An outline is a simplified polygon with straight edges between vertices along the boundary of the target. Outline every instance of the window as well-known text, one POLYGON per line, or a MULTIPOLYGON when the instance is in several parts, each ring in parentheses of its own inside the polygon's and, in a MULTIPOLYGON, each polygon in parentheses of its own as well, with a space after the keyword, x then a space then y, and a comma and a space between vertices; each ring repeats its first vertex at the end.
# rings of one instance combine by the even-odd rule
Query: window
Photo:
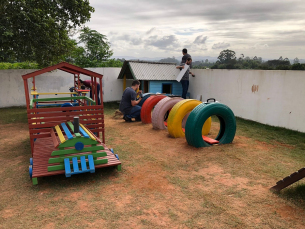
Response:
POLYGON ((163 83, 162 86, 162 93, 168 94, 172 94, 172 84, 168 83, 163 83))

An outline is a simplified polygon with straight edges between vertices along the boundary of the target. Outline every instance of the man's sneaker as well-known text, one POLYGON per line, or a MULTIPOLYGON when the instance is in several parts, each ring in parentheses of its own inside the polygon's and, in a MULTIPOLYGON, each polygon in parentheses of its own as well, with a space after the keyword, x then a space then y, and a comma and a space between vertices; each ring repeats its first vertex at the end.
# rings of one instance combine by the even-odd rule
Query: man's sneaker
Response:
POLYGON ((132 122, 132 119, 127 117, 128 116, 124 116, 123 119, 127 122, 132 122))
POLYGON ((141 118, 135 118, 135 121, 141 121, 141 118))

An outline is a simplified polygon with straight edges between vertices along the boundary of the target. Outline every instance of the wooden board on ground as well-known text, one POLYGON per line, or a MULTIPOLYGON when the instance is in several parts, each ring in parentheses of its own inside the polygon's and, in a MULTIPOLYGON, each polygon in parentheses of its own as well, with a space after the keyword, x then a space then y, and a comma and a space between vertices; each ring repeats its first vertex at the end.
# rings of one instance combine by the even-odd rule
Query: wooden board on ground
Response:
POLYGON ((189 68, 190 66, 186 64, 185 64, 183 69, 181 70, 176 79, 179 83, 186 72, 189 68))

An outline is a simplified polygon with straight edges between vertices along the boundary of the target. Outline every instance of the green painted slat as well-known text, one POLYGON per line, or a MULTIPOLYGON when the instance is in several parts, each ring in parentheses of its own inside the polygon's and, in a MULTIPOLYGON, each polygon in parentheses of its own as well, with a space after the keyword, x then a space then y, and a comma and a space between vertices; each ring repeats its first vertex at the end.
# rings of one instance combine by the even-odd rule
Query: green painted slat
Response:
MULTIPOLYGON (((89 138, 81 137, 77 137, 79 138, 74 138, 70 140, 65 141, 65 142, 60 144, 59 146, 64 148, 67 147, 74 147, 77 142, 81 142, 85 145, 96 145, 98 142, 89 138)), ((79 150, 78 152, 80 152, 79 150)))
MULTIPOLYGON (((60 170, 64 170, 65 168, 64 164, 59 165, 49 166, 48 167, 48 172, 56 171, 60 170)), ((102 159, 100 160, 94 160, 94 163, 95 165, 104 164, 108 163, 108 159, 102 159)), ((87 161, 86 163, 87 167, 89 164, 87 161)), ((72 168, 72 164, 70 164, 71 169, 72 168)), ((80 167, 80 162, 78 164, 80 167)))
POLYGON ((59 156, 61 155, 72 154, 86 152, 98 151, 99 150, 104 150, 104 147, 102 146, 94 146, 92 147, 86 147, 82 150, 71 149, 61 150, 53 151, 51 155, 52 156, 59 156))
POLYGON ((107 156, 107 153, 105 152, 100 152, 98 153, 93 153, 77 155, 63 157, 55 158, 50 158, 48 162, 49 164, 56 163, 63 163, 65 158, 69 158, 70 159, 74 157, 77 157, 78 159, 79 160, 81 156, 86 156, 86 159, 88 155, 92 155, 95 158, 99 157, 103 157, 107 156))

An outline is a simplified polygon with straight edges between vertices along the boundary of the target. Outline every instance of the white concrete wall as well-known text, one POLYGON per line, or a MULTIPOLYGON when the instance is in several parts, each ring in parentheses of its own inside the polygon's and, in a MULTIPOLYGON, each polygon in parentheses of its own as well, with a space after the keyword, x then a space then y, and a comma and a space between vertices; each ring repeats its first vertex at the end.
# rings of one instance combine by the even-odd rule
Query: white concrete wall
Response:
MULTIPOLYGON (((0 107, 21 106, 25 106, 25 96, 22 75, 35 71, 36 70, 0 70, 0 107)), ((38 92, 69 92, 69 87, 73 86, 73 75, 67 73, 60 70, 57 70, 50 73, 46 73, 36 77, 35 81, 38 92)), ((115 101, 119 101, 121 98, 123 86, 122 80, 117 80, 121 68, 90 68, 89 70, 97 72, 103 75, 103 96, 104 102, 115 101)), ((29 86, 29 91, 32 87, 32 84, 29 78, 28 82, 29 86)), ((82 75, 81 76, 82 79, 89 79, 91 78, 86 76, 82 75)), ((44 95, 43 97, 53 97, 55 96, 49 95, 44 95)))
MULTIPOLYGON (((197 98, 197 95, 202 95, 204 100, 211 98, 215 98, 220 102, 229 106, 237 116, 262 123, 305 132, 305 121, 303 120, 305 116, 305 90, 303 90, 305 83, 305 71, 288 71, 240 70, 232 70, 192 69, 196 77, 190 77, 190 82, 189 91, 192 98, 197 98)), ((21 75, 34 71, 35 70, 0 70, 0 107, 20 106, 25 105, 23 82, 21 75)), ((58 70, 53 72, 36 77, 36 84, 39 92, 67 92, 69 87, 73 85, 73 75, 58 70)), ((117 101, 121 99, 123 87, 123 80, 117 80, 121 68, 90 68, 90 70, 103 74, 103 86, 104 102, 117 101)), ((132 80, 127 80, 127 86, 131 85, 132 80)), ((88 77, 81 76, 82 80, 88 77)))
POLYGON ((189 92, 191 93, 191 97, 194 98, 201 94, 204 100, 211 98, 215 98, 220 102, 229 106, 236 116, 266 124, 274 126, 284 127, 290 129, 305 132, 305 90, 303 89, 305 84, 305 71, 282 71, 278 70, 274 71, 254 70, 211 70, 213 69, 200 70, 194 69, 193 71, 196 76, 190 78, 189 92))

